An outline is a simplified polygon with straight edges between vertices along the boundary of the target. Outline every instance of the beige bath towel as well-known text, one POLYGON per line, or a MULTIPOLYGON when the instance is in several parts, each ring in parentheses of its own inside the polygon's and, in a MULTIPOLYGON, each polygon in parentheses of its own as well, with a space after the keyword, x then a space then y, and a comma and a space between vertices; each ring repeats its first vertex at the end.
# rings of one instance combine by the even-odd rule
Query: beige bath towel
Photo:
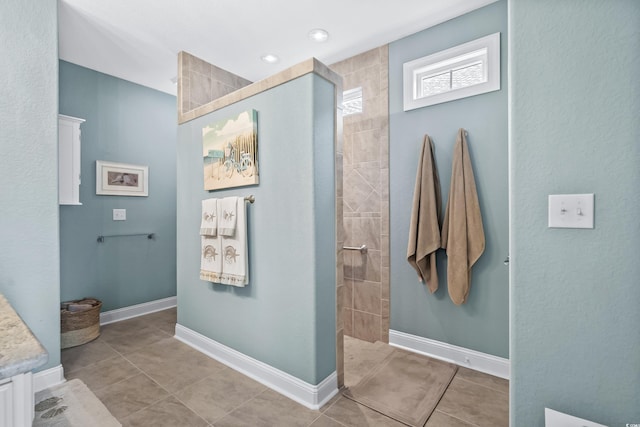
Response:
POLYGON ((446 249, 448 260, 447 270, 449 295, 456 305, 463 304, 466 300, 471 286, 471 271, 472 267, 483 253, 485 246, 485 240, 480 209, 472 167, 466 140, 466 131, 461 128, 458 133, 454 149, 450 190, 442 230, 442 248, 446 249))
POLYGON ((425 135, 418 167, 414 192, 407 253, 408 262, 416 269, 420 280, 426 283, 431 293, 435 292, 438 288, 438 279, 436 267, 436 252, 440 247, 440 229, 441 195, 440 184, 434 154, 434 144, 429 136, 425 135))

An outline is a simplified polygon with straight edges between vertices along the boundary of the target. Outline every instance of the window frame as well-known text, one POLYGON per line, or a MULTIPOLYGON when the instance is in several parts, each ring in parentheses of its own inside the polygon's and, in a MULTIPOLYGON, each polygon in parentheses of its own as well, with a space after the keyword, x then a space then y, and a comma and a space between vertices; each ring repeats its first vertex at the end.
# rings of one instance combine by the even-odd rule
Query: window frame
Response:
POLYGON ((426 56, 403 64, 403 79, 404 111, 406 111, 499 90, 500 86, 500 32, 499 32, 426 56), (473 62, 477 62, 480 57, 484 66, 485 82, 427 96, 418 97, 422 81, 426 77, 445 73, 449 70, 455 70, 473 62), (469 55, 486 48, 486 54, 469 55))
POLYGON ((342 103, 343 117, 347 117, 356 114, 361 114, 364 108, 363 99, 363 89, 362 86, 347 90, 343 91, 343 101, 342 103), (348 102, 356 101, 360 101, 360 111, 353 111, 349 112, 347 106, 348 102))

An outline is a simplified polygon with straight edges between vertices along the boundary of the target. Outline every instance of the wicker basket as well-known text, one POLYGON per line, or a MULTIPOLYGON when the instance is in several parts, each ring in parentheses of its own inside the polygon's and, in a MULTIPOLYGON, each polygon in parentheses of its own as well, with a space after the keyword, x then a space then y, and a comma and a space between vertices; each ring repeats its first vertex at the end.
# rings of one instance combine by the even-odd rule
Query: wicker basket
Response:
POLYGON ((63 349, 77 346, 91 341, 97 338, 100 334, 100 311, 102 302, 94 298, 84 298, 84 299, 65 302, 61 303, 61 348, 63 349))

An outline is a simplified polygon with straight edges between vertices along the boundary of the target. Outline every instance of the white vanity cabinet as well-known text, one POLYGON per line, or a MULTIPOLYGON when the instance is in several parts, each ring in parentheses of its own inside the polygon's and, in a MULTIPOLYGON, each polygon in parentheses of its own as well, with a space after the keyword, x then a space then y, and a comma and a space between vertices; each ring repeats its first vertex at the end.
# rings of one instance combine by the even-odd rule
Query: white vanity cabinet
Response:
POLYGON ((8 427, 13 425, 13 393, 12 384, 10 379, 6 379, 4 380, 0 380, 0 427, 8 427))
POLYGON ((48 353, 11 306, 4 296, 0 294, 0 349, 2 353, 0 360, 0 427, 31 427, 34 417, 34 395, 32 371, 44 365, 48 359, 48 353))
POLYGON ((80 125, 86 120, 69 116, 59 115, 59 138, 58 142, 59 184, 59 205, 81 205, 79 198, 80 174, 81 154, 80 156, 81 144, 81 134, 80 125))
POLYGON ((19 374, 9 379, 0 380, 0 427, 31 427, 34 417, 34 394, 32 385, 33 381, 31 371, 23 374, 19 374))

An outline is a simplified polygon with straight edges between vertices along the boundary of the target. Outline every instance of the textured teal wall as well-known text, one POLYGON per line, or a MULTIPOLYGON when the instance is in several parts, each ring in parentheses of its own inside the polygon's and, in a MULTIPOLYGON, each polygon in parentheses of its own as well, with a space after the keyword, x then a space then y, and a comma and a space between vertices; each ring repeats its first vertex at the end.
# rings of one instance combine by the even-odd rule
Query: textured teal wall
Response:
POLYGON ((389 45, 390 156, 390 231, 391 329, 507 358, 509 345, 508 269, 502 264, 508 252, 508 198, 507 47, 507 3, 501 1, 395 42, 389 45), (461 306, 455 306, 447 294, 446 255, 441 249, 437 254, 440 289, 431 295, 423 283, 418 282, 416 273, 406 260, 408 232, 418 159, 424 134, 428 133, 434 141, 443 198, 443 211, 448 199, 453 149, 457 131, 461 127, 466 128, 483 219, 486 242, 485 252, 473 268, 472 285, 467 302, 461 306), (404 63, 496 32, 501 32, 501 90, 472 97, 404 112, 402 101, 402 67, 404 63))
POLYGON ((640 190, 640 83, 640 2, 633 0, 547 0, 525 1, 509 1, 511 58, 510 156, 511 168, 511 337, 512 373, 510 406, 512 426, 542 426, 544 406, 614 427, 640 422, 640 324, 638 312, 640 297, 640 264, 637 259, 640 237, 640 190), (547 229, 547 196, 551 194, 595 192, 595 230, 547 229))
POLYGON ((3 79, 0 90, 0 228, 0 290, 49 352, 49 361, 42 369, 60 365, 59 286, 59 257, 57 176, 57 112, 58 108, 57 5, 56 0, 6 0, 0 4, 0 36, 4 57, 0 64, 0 73, 3 79))
POLYGON ((176 295, 176 140, 177 136, 176 97, 66 62, 60 60, 60 113, 85 119, 82 128, 80 200, 83 206, 60 206, 61 300, 77 299, 86 296, 95 296, 103 301, 103 311, 115 309, 176 295), (100 160, 145 165, 149 167, 149 197, 96 196, 95 160, 100 160), (111 238, 99 244, 96 240, 98 235, 145 233, 157 233, 154 241, 142 236, 111 238), (127 209, 127 220, 115 222, 111 219, 114 207, 127 209))
POLYGON ((335 370, 335 308, 335 208, 333 140, 334 116, 334 87, 316 75, 309 74, 179 126, 178 132, 178 267, 178 323, 210 338, 311 384, 317 384, 335 370), (255 194, 255 204, 247 206, 250 267, 250 284, 242 289, 199 280, 201 200, 206 198, 255 194), (232 117, 250 108, 258 111, 260 185, 208 192, 203 189, 202 126, 232 117))

